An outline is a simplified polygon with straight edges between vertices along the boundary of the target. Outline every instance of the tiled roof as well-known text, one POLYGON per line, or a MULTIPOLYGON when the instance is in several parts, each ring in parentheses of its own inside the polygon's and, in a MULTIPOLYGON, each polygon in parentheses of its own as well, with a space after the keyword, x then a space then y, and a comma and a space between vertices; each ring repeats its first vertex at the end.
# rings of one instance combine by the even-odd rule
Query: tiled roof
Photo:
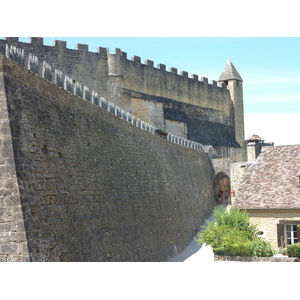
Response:
POLYGON ((300 167, 300 145, 293 145, 291 146, 280 146, 263 148, 261 153, 255 162, 247 164, 239 186, 238 193, 234 206, 239 208, 250 209, 260 209, 264 208, 283 209, 300 208, 300 181, 299 177, 300 167))
POLYGON ((241 77, 234 66, 230 60, 229 60, 224 69, 218 80, 219 82, 222 81, 226 81, 235 79, 236 80, 243 81, 241 77))

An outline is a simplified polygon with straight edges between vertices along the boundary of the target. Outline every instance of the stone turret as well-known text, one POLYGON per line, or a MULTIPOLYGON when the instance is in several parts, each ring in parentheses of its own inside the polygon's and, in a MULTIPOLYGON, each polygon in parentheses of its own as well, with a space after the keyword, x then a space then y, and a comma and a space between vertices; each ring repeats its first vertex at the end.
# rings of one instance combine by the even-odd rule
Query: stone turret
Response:
POLYGON ((242 82, 243 80, 230 60, 229 60, 223 71, 218 80, 219 82, 223 82, 227 84, 228 86, 228 81, 232 80, 236 80, 242 82))
POLYGON ((227 88, 230 92, 231 98, 233 104, 234 112, 233 121, 234 119, 235 136, 236 140, 239 144, 241 148, 236 150, 234 156, 237 161, 247 161, 247 154, 245 146, 244 127, 244 120, 243 97, 243 88, 242 84, 243 80, 234 66, 230 60, 229 60, 224 69, 217 82, 222 82, 226 84, 227 88))

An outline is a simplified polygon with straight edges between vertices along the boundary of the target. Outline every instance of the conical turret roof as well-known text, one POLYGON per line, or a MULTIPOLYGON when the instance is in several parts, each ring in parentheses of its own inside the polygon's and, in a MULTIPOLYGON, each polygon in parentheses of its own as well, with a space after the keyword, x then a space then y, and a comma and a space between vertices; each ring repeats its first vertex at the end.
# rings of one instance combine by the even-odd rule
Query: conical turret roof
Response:
POLYGON ((219 82, 222 81, 234 80, 243 81, 243 80, 230 60, 229 60, 226 65, 223 71, 218 80, 219 82))

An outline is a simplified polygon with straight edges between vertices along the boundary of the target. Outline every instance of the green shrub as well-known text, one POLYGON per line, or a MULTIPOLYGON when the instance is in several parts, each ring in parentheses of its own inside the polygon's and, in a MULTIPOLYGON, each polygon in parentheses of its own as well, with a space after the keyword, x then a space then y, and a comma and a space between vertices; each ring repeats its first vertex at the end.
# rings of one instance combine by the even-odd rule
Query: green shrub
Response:
POLYGON ((248 215, 245 210, 233 209, 227 210, 222 206, 215 209, 214 212, 215 222, 207 222, 206 226, 201 227, 205 229, 199 233, 196 242, 201 243, 205 243, 213 248, 214 253, 218 255, 228 255, 251 256, 269 256, 274 255, 270 244, 255 236, 257 230, 256 226, 250 224, 248 215))
POLYGON ((251 256, 255 256, 268 257, 273 255, 274 253, 274 252, 270 244, 262 239, 258 237, 253 238, 250 243, 251 256))
POLYGON ((300 258, 300 242, 298 243, 297 243, 287 246, 287 252, 289 257, 295 257, 300 258))
POLYGON ((214 253, 220 255, 249 255, 249 241, 247 237, 243 231, 223 225, 216 225, 211 222, 206 229, 199 234, 197 242, 205 243, 209 245, 213 248, 214 253))
POLYGON ((254 237, 257 230, 256 226, 255 225, 251 225, 249 219, 247 212, 245 210, 235 209, 226 210, 222 205, 214 210, 214 213, 215 221, 218 225, 222 225, 227 226, 231 228, 235 228, 239 230, 244 231, 245 233, 249 238, 250 239, 254 237))

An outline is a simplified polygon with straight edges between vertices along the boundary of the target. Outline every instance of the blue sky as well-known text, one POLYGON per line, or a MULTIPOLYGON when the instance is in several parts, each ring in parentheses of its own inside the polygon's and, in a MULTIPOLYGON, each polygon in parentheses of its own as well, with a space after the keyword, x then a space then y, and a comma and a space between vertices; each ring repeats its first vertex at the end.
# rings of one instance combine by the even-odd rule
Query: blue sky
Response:
MULTIPOLYGON (((116 47, 127 53, 128 60, 133 55, 140 56, 143 63, 147 58, 154 61, 155 66, 159 63, 165 64, 167 68, 172 67, 186 71, 190 74, 196 74, 200 77, 206 77, 210 80, 217 80, 229 59, 230 59, 243 79, 245 124, 245 138, 249 138, 253 134, 257 134, 269 142, 273 142, 277 145, 300 144, 299 126, 297 121, 300 120, 300 37, 294 37, 170 37, 44 37, 44 45, 52 46, 54 39, 67 41, 67 48, 75 49, 75 44, 80 43, 89 45, 89 51, 96 52, 97 47, 105 47, 110 49, 110 53, 114 53, 116 47)), ((24 42, 28 42, 28 37, 18 39, 24 42)))

